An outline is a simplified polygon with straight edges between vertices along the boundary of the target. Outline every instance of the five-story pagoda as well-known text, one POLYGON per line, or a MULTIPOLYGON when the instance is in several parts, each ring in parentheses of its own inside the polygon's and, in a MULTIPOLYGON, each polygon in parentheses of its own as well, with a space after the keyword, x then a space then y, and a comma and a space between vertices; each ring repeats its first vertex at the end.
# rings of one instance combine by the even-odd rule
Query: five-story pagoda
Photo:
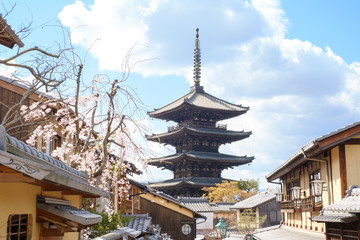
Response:
POLYGON ((179 125, 169 127, 167 133, 155 134, 146 136, 148 140, 171 145, 177 149, 175 154, 163 157, 150 159, 148 163, 152 165, 170 170, 174 173, 174 178, 159 182, 149 183, 149 186, 153 187, 175 197, 180 196, 184 196, 199 197, 204 193, 201 189, 205 187, 215 186, 216 183, 220 183, 226 179, 221 178, 221 172, 225 169, 249 163, 255 158, 253 157, 228 155, 219 153, 219 147, 220 145, 244 139, 250 136, 252 132, 236 131, 232 131, 228 130, 226 125, 217 124, 218 121, 238 116, 247 112, 249 108, 227 102, 206 93, 200 84, 201 64, 201 54, 199 44, 199 39, 198 28, 196 36, 194 54, 194 84, 189 93, 175 101, 161 108, 148 113, 150 117, 177 122, 179 125))

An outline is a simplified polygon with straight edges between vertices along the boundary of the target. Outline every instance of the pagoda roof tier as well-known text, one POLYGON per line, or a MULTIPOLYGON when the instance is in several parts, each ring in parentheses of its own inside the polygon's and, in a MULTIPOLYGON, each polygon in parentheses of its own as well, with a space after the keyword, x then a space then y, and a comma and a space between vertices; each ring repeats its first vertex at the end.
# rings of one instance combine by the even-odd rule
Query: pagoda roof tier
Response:
POLYGON ((166 120, 171 120, 177 122, 185 116, 189 109, 196 110, 203 113, 209 112, 213 112, 214 120, 218 121, 238 116, 242 114, 247 112, 249 108, 227 102, 209 94, 202 90, 197 90, 193 87, 190 92, 184 96, 167 105, 163 107, 158 109, 154 109, 154 111, 148 112, 149 116, 155 118, 166 120))
POLYGON ((253 161, 254 157, 241 156, 237 156, 231 155, 212 152, 207 152, 189 151, 191 152, 178 153, 171 155, 158 158, 153 158, 148 161, 148 164, 153 165, 159 167, 165 167, 165 168, 173 163, 178 161, 182 161, 185 159, 192 161, 201 161, 205 160, 208 162, 218 162, 219 164, 223 164, 227 167, 233 166, 237 166, 249 163, 253 161))
POLYGON ((164 133, 148 135, 145 136, 149 140, 156 142, 164 143, 173 145, 175 142, 179 141, 184 140, 183 136, 191 136, 206 137, 210 137, 217 140, 220 144, 229 143, 235 141, 241 140, 250 136, 253 132, 236 131, 232 131, 216 128, 203 128, 191 126, 184 124, 184 125, 175 130, 164 133))
POLYGON ((182 187, 185 185, 195 187, 209 187, 216 186, 217 183, 221 183, 224 181, 232 181, 227 179, 221 178, 200 177, 184 177, 182 178, 175 178, 157 182, 152 183, 150 182, 149 181, 148 186, 149 186, 156 189, 160 189, 175 188, 182 187))

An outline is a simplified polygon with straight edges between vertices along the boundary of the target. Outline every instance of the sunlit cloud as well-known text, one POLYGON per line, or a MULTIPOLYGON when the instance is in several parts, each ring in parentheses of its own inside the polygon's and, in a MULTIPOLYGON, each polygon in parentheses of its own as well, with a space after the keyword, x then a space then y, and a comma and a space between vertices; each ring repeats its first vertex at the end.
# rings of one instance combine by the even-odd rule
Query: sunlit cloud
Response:
MULTIPOLYGON (((88 5, 79 1, 74 4, 66 6, 59 15, 62 24, 71 28, 73 42, 87 49, 98 61, 99 67, 104 70, 122 71, 122 60, 130 48, 134 47, 130 62, 134 62, 150 59, 138 65, 132 70, 145 76, 169 76, 169 86, 154 86, 154 97, 161 97, 161 91, 171 91, 171 76, 181 76, 192 85, 192 64, 195 33, 195 28, 199 26, 202 55, 202 76, 201 83, 208 92, 230 102, 250 107, 249 113, 226 122, 231 130, 253 131, 250 138, 234 144, 222 146, 220 150, 230 154, 254 156, 257 157, 250 166, 241 166, 231 170, 224 171, 223 176, 238 179, 238 175, 245 174, 251 177, 265 176, 295 152, 301 146, 314 138, 358 120, 360 113, 358 103, 360 99, 360 63, 348 64, 329 47, 323 49, 308 41, 286 38, 288 23, 279 0, 225 1, 150 1, 105 1, 95 0, 94 4, 88 5)), ((157 169, 153 171, 154 178, 163 179, 171 174, 157 169)), ((148 124, 154 132, 166 131, 157 124, 148 124)), ((164 149, 159 145, 155 152, 167 154, 173 150, 164 149)), ((170 124, 163 121, 164 126, 170 124)), ((261 182, 265 187, 265 179, 261 182)))

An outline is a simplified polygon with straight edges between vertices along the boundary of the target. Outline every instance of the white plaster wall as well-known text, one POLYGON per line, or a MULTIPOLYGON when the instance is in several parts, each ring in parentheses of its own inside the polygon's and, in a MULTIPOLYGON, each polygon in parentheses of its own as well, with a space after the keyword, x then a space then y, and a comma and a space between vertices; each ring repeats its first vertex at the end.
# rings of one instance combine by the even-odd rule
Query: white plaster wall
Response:
POLYGON ((213 229, 213 217, 214 213, 212 212, 198 212, 201 214, 207 217, 206 221, 204 223, 204 219, 197 219, 197 223, 200 223, 198 224, 197 225, 197 230, 200 230, 213 229), (203 222, 201 223, 198 222, 203 222))

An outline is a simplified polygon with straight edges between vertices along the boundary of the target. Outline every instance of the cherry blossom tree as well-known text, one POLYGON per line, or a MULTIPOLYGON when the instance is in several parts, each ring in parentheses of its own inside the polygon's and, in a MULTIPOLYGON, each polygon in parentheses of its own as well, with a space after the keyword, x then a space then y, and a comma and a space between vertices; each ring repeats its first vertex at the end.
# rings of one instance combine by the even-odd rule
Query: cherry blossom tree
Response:
MULTIPOLYGON (((5 59, 0 59, 0 65, 5 66, 13 72, 7 76, 10 83, 20 86, 24 91, 20 93, 15 93, 21 97, 16 101, 5 102, 1 100, 0 104, 3 112, 1 120, 1 124, 10 132, 16 135, 22 135, 26 136, 29 132, 33 130, 33 126, 38 124, 38 122, 34 122, 28 123, 24 122, 20 112, 20 107, 23 105, 28 105, 35 101, 34 96, 35 95, 45 96, 43 99, 35 99, 39 103, 49 97, 49 93, 58 91, 59 88, 66 80, 74 78, 73 63, 66 60, 67 56, 66 55, 71 52, 70 48, 65 49, 65 48, 52 52, 41 49, 37 47, 33 47, 19 52, 5 59)), ((53 101, 58 101, 54 99, 53 101)))
POLYGON ((142 131, 142 126, 133 120, 132 116, 125 114, 127 108, 136 108, 140 105, 134 99, 134 95, 122 85, 126 79, 110 81, 107 76, 97 75, 91 82, 90 88, 85 87, 84 91, 81 90, 81 81, 77 81, 75 97, 64 97, 59 95, 52 99, 48 99, 41 102, 35 102, 29 106, 22 105, 20 113, 25 122, 46 120, 37 126, 26 142, 32 146, 36 146, 38 139, 42 138, 49 142, 56 136, 62 136, 62 144, 54 149, 50 155, 77 169, 88 173, 91 183, 107 190, 116 184, 120 186, 119 192, 122 199, 128 187, 125 176, 127 171, 131 171, 131 163, 138 162, 145 165, 142 148, 132 140, 132 135, 142 131), (79 93, 89 93, 84 95, 79 93))
POLYGON ((128 188, 126 177, 126 171, 132 171, 134 161, 146 166, 141 146, 137 145, 133 139, 135 134, 142 134, 145 128, 137 121, 143 117, 144 106, 134 91, 125 83, 129 80, 131 69, 136 64, 130 64, 131 48, 121 64, 123 69, 118 79, 111 79, 105 74, 98 74, 90 79, 84 75, 85 60, 78 55, 71 43, 71 36, 62 28, 67 43, 58 44, 56 49, 43 49, 35 47, 20 51, 5 59, 0 59, 0 65, 12 68, 15 70, 10 77, 15 84, 22 84, 24 90, 19 101, 10 104, 0 103, 7 110, 0 121, 9 133, 26 134, 27 138, 26 143, 37 148, 41 142, 49 143, 56 138, 61 138, 61 144, 54 146, 51 155, 69 165, 88 174, 91 184, 98 186, 105 190, 109 190, 116 184, 120 185, 119 194, 121 200, 128 188), (29 98, 35 94, 39 96, 36 100, 29 98))

